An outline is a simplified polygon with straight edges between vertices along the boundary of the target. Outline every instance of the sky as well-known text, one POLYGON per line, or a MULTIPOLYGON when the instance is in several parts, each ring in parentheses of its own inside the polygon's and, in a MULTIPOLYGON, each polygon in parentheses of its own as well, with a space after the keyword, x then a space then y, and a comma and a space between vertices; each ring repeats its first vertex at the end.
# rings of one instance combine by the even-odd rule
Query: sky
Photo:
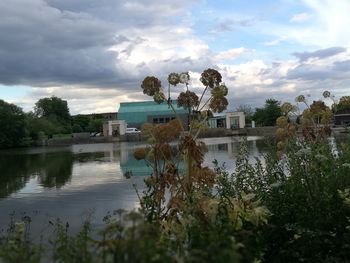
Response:
MULTIPOLYGON (((217 69, 223 75, 223 80, 228 88, 229 110, 233 110, 240 105, 247 104, 254 108, 262 106, 267 98, 293 102, 295 97, 300 94, 309 95, 312 100, 321 99, 323 90, 329 90, 338 98, 350 94, 350 4, 350 0, 179 0, 98 0, 0 0, 0 99, 19 105, 26 111, 32 110, 36 101, 44 97, 57 96, 68 101, 71 114, 118 111, 120 102, 151 100, 141 91, 140 84, 144 77, 153 75, 162 80, 163 87, 167 87, 166 77, 172 72, 190 72, 192 88, 198 92, 204 90, 199 81, 200 73, 207 68, 217 69)), ((173 90, 174 94, 181 92, 182 88, 177 86, 173 90)))

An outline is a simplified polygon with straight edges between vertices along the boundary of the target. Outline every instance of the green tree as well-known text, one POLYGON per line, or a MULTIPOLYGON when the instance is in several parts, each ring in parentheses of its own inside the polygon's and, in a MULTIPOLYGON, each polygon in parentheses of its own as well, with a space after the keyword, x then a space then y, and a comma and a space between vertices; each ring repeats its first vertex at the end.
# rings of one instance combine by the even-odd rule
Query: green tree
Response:
POLYGON ((337 111, 350 111, 350 96, 344 96, 340 98, 339 102, 336 106, 337 111))
POLYGON ((60 132, 59 127, 52 122, 45 118, 39 118, 32 112, 30 112, 26 114, 26 128, 27 126, 28 135, 34 140, 35 140, 39 139, 42 135, 46 134, 46 135, 59 133, 60 132))
POLYGON ((258 125, 265 126, 275 126, 276 124, 276 119, 281 116, 282 116, 282 112, 280 102, 274 99, 270 98, 271 99, 267 99, 263 108, 256 108, 253 118, 257 123, 258 125))
POLYGON ((19 146, 21 145, 26 134, 25 125, 25 117, 23 112, 21 108, 13 104, 8 103, 0 99, 0 148, 6 148, 19 146))
POLYGON ((47 120, 57 127, 58 132, 63 133, 67 133, 71 132, 71 119, 68 106, 67 101, 63 100, 60 98, 53 96, 49 98, 43 98, 36 102, 34 109, 35 116, 39 118, 45 119, 47 120))
POLYGON ((104 119, 91 119, 87 128, 88 131, 91 132, 102 132, 103 128, 103 125, 104 119))
POLYGON ((90 118, 86 116, 82 115, 78 114, 80 115, 72 116, 72 128, 77 127, 76 125, 80 126, 81 130, 83 131, 87 131, 91 118, 90 118))

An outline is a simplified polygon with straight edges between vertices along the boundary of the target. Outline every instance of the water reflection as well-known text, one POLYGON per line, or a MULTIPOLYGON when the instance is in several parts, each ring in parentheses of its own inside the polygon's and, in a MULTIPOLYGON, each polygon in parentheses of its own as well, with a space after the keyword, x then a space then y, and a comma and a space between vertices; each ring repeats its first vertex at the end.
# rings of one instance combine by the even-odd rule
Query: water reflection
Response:
MULTIPOLYGON (((208 152, 205 157, 205 164, 209 166, 209 167, 213 167, 213 161, 217 160, 220 165, 225 163, 225 166, 229 172, 233 172, 235 168, 235 162, 239 149, 239 145, 244 139, 240 137, 229 137, 227 138, 221 138, 218 140, 208 139, 204 139, 204 141, 207 145, 208 149, 208 152)), ((261 157, 266 150, 268 143, 261 137, 255 137, 247 137, 247 144, 249 155, 250 161, 254 162, 256 157, 261 157)))
MULTIPOLYGON (((0 151, 0 216, 0 229, 7 224, 9 219, 8 215, 15 211, 19 213, 25 212, 29 214, 36 210, 42 212, 34 219, 38 232, 42 230, 42 226, 48 222, 48 218, 57 217, 68 221, 73 229, 81 226, 82 216, 91 210, 95 211, 93 223, 100 224, 105 214, 116 209, 131 209, 138 206, 139 202, 133 185, 136 184, 139 192, 142 193, 144 185, 143 181, 144 177, 151 174, 152 170, 143 160, 138 161, 133 158, 133 150, 146 145, 138 143, 123 143, 113 144, 102 144, 76 145, 70 147, 46 148, 37 148, 9 151, 0 151), (132 171, 134 176, 129 180, 122 175, 127 171, 132 171)), ((212 166, 212 162, 215 158, 220 162, 225 162, 228 169, 233 169, 240 138, 211 138, 202 140, 208 145, 209 150, 205 157, 205 165, 212 166)), ((263 143, 260 138, 248 137, 248 144, 251 155, 259 155, 263 150, 263 143)))
POLYGON ((73 156, 72 152, 56 152, 58 153, 38 154, 23 154, 19 155, 9 154, 0 154, 0 198, 4 198, 12 193, 24 188, 30 179, 37 178, 38 184, 50 188, 52 187, 59 188, 63 186, 71 180, 73 163, 73 156))
MULTIPOLYGON (((142 160, 138 161, 133 156, 133 151, 138 147, 145 146, 137 143, 125 143, 117 144, 77 145, 67 148, 35 148, 24 151, 16 152, 0 152, 0 199, 5 198, 14 193, 21 196, 37 193, 44 193, 44 195, 49 195, 52 188, 62 192, 79 191, 97 184, 104 184, 124 180, 123 174, 131 171, 134 176, 147 176, 152 174, 152 168, 142 160)), ((208 145, 208 152, 205 157, 205 165, 212 167, 212 162, 215 158, 220 163, 225 163, 228 170, 234 169, 234 161, 238 151, 238 146, 242 139, 238 137, 228 137, 226 138, 216 138, 202 139, 208 145)), ((249 154, 252 158, 256 156, 260 156, 263 151, 266 143, 258 137, 248 137, 248 142, 249 154)))

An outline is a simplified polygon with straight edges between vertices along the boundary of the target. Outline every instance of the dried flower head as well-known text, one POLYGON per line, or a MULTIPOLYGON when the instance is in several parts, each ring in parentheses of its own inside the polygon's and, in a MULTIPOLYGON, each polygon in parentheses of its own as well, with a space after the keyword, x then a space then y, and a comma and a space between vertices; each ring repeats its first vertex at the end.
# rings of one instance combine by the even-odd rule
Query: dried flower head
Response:
POLYGON ((146 158, 147 153, 146 148, 137 148, 136 150, 135 148, 134 155, 133 153, 135 159, 137 160, 141 160, 146 158))
POLYGON ((284 114, 287 115, 291 112, 295 111, 296 107, 291 104, 292 103, 286 102, 282 104, 281 109, 284 114))
POLYGON ((281 128, 285 127, 286 125, 287 127, 288 122, 286 117, 284 116, 280 116, 282 117, 278 117, 276 121, 277 126, 281 128))
POLYGON ((165 96, 163 92, 156 92, 153 96, 154 101, 159 104, 163 102, 164 102, 165 98, 165 96))
POLYGON ((204 186, 213 186, 215 182, 216 176, 215 172, 209 168, 207 167, 193 167, 193 179, 195 183, 199 186, 203 187, 204 186))
POLYGON ((201 74, 201 79, 200 79, 204 86, 212 88, 219 85, 222 80, 222 76, 221 75, 217 70, 211 69, 210 68, 206 70, 201 74))
POLYGON ((324 99, 325 98, 329 98, 331 95, 332 94, 328 91, 324 91, 323 94, 324 99))
POLYGON ((153 76, 147 76, 143 81, 141 85, 142 90, 143 88, 143 93, 148 95, 150 96, 154 96, 154 94, 160 92, 161 87, 161 83, 159 79, 153 76))
POLYGON ((204 160, 204 156, 207 151, 207 148, 204 142, 196 142, 192 136, 187 135, 183 137, 182 137, 179 143, 179 152, 184 155, 187 150, 189 155, 197 164, 201 164, 204 160))
POLYGON ((182 107, 185 109, 189 109, 195 107, 197 107, 199 104, 199 99, 195 92, 187 91, 185 92, 181 92, 178 97, 177 102, 178 107, 182 107))
POLYGON ((295 102, 305 102, 305 96, 304 95, 301 95, 297 96, 295 100, 297 101, 295 102))
POLYGON ((286 133, 285 129, 283 128, 279 128, 276 130, 276 134, 275 134, 278 140, 284 140, 287 134, 286 133))
POLYGON ((182 130, 181 122, 177 120, 173 120, 166 124, 160 124, 156 126, 153 126, 152 131, 151 129, 150 133, 154 139, 155 137, 156 143, 162 143, 169 142, 173 140, 178 138, 182 130))
POLYGON ((188 83, 190 79, 189 73, 188 72, 184 72, 180 74, 179 77, 179 82, 183 84, 188 84, 188 83))
POLYGON ((179 82, 180 84, 180 75, 177 73, 170 73, 168 77, 168 80, 169 84, 174 85, 172 86, 176 86, 179 82))
POLYGON ((158 149, 160 153, 160 154, 157 155, 158 158, 162 160, 170 160, 174 157, 175 153, 175 151, 168 143, 158 144, 158 149))
POLYGON ((212 95, 215 97, 222 97, 227 95, 228 93, 228 89, 225 84, 221 84, 221 85, 214 87, 211 91, 212 95))
POLYGON ((202 119, 203 118, 207 118, 206 117, 208 118, 213 117, 213 113, 209 110, 205 110, 201 112, 202 119))
POLYGON ((227 108, 228 102, 226 98, 227 97, 214 97, 210 100, 209 107, 213 112, 215 112, 219 113, 223 111, 227 108))

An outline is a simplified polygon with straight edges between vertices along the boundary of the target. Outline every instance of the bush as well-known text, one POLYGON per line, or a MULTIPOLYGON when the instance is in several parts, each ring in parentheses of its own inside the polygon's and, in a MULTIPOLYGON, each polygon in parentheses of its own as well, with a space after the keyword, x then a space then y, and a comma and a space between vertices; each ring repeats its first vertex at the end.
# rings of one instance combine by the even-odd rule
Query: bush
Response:
POLYGON ((26 136, 25 125, 25 117, 22 109, 13 104, 10 104, 0 99, 0 148, 6 148, 22 146, 23 140, 26 136))

